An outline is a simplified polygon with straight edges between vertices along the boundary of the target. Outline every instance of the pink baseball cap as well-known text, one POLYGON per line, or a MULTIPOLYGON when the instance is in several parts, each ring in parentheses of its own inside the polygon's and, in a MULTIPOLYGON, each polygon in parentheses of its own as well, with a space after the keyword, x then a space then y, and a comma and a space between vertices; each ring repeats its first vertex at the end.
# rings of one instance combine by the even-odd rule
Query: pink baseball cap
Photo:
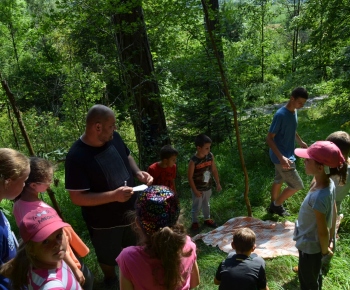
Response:
POLYGON ((30 241, 39 242, 43 241, 55 231, 61 228, 71 226, 67 223, 63 222, 57 213, 53 208, 43 207, 38 207, 38 208, 27 213, 23 218, 20 224, 19 228, 20 234, 22 238, 24 243, 30 241))
POLYGON ((345 161, 345 160, 340 150, 333 142, 327 141, 317 141, 306 149, 302 148, 298 148, 294 151, 296 155, 302 158, 312 159, 331 168, 336 168, 341 166, 345 161))

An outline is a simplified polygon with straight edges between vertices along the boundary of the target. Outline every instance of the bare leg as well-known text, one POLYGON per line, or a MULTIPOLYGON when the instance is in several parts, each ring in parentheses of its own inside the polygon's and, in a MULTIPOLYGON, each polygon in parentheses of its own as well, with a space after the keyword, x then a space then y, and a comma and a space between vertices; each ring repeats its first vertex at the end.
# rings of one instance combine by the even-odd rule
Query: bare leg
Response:
POLYGON ((286 187, 282 192, 275 200, 275 205, 278 206, 282 205, 285 200, 286 200, 298 191, 298 190, 293 189, 286 187))
POLYGON ((106 265, 106 264, 99 263, 101 269, 104 275, 104 279, 106 280, 106 279, 110 280, 108 279, 114 279, 116 277, 115 266, 106 265))
POLYGON ((271 195, 271 200, 272 202, 276 200, 279 196, 282 185, 282 183, 278 184, 280 183, 274 183, 272 184, 271 195))

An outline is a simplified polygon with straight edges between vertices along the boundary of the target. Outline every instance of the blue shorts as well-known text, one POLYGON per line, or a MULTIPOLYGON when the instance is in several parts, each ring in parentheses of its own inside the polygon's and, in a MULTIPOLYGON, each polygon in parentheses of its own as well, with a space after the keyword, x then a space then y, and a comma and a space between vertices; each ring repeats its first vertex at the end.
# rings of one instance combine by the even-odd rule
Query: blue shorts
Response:
POLYGON ((115 260, 122 250, 123 248, 136 245, 137 241, 136 234, 132 229, 132 225, 123 226, 105 229, 96 229, 88 226, 91 241, 94 247, 98 262, 110 266, 116 266, 117 264, 115 260))
POLYGON ((292 163, 290 167, 292 168, 288 169, 283 169, 281 164, 274 164, 275 166, 275 174, 274 183, 280 184, 284 182, 288 185, 289 188, 296 190, 300 190, 304 188, 304 185, 296 169, 295 164, 296 163, 292 163))

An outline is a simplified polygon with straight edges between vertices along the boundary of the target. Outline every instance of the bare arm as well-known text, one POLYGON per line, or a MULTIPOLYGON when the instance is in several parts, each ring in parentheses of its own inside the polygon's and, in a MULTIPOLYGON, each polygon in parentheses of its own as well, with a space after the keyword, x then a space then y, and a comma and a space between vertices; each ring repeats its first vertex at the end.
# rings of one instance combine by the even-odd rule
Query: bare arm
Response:
POLYGON ((140 170, 136 163, 134 159, 130 154, 128 157, 129 164, 134 175, 138 178, 139 181, 148 184, 146 185, 151 185, 153 181, 153 177, 147 172, 143 171, 140 170))
POLYGON ((268 145, 277 157, 279 160, 281 165, 285 168, 289 168, 292 163, 287 157, 283 156, 277 147, 275 142, 274 139, 274 138, 276 134, 269 132, 266 138, 266 141, 268 145))
POLYGON ((119 268, 119 276, 120 290, 133 290, 134 288, 134 287, 131 281, 126 278, 123 274, 119 268))
POLYGON ((222 189, 219 178, 219 176, 218 172, 214 158, 214 155, 212 155, 212 172, 214 179, 216 183, 216 187, 217 191, 221 191, 222 189))
POLYGON ((214 278, 214 284, 216 285, 220 285, 221 283, 221 281, 217 280, 215 276, 214 278))
POLYGON ((320 244, 321 248, 321 251, 323 255, 327 253, 328 253, 329 249, 328 247, 329 243, 329 234, 327 226, 326 218, 325 214, 322 213, 316 210, 314 210, 315 216, 316 216, 317 230, 320 244))
POLYGON ((193 266, 190 278, 190 289, 194 288, 199 285, 200 281, 199 270, 197 263, 197 261, 196 261, 193 266))
POLYGON ((64 260, 69 267, 72 271, 76 279, 79 283, 80 285, 84 285, 85 281, 85 278, 82 272, 78 267, 77 265, 73 260, 71 256, 66 254, 63 260, 64 260))
POLYGON ((95 206, 117 201, 120 202, 125 202, 130 199, 133 194, 132 188, 127 186, 123 186, 111 191, 97 193, 86 191, 74 191, 70 190, 69 193, 72 202, 79 206, 95 206))
POLYGON ((188 166, 188 181, 191 188, 194 193, 197 197, 200 197, 202 194, 203 193, 197 190, 193 180, 193 175, 195 167, 195 165, 193 161, 191 159, 188 166))
POLYGON ((296 136, 296 141, 301 148, 307 148, 308 146, 301 138, 296 131, 295 138, 296 136))
POLYGON ((332 251, 333 250, 334 244, 335 232, 336 220, 337 216, 337 212, 336 201, 334 201, 333 207, 332 224, 331 228, 330 229, 330 234, 329 247, 333 241, 332 247, 332 251))

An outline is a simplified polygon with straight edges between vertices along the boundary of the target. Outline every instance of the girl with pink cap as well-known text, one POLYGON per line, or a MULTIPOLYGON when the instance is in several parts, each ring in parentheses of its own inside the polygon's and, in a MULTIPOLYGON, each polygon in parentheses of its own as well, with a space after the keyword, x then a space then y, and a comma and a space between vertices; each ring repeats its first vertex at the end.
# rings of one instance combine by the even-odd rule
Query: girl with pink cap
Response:
POLYGON ((149 187, 139 195, 136 204, 136 221, 137 231, 141 241, 139 246, 132 246, 123 249, 116 260, 119 267, 120 290, 166 290, 184 290, 195 288, 199 283, 199 273, 196 258, 196 246, 186 234, 184 227, 178 220, 180 212, 179 201, 172 191, 168 187, 155 185, 149 187))
POLYGON ((44 207, 40 207, 29 212, 24 216, 19 228, 20 234, 23 240, 19 247, 16 257, 1 267, 0 273, 4 272, 8 275, 12 283, 11 285, 13 290, 28 289, 38 290, 41 289, 49 290, 50 289, 61 290, 65 289, 70 290, 80 290, 82 289, 79 283, 76 279, 72 271, 63 260, 66 253, 67 246, 66 241, 63 237, 63 227, 69 227, 70 225, 64 222, 53 208, 44 207))
POLYGON ((306 149, 299 148, 295 149, 295 154, 304 159, 306 174, 314 176, 309 191, 300 207, 298 218, 295 225, 295 230, 293 239, 296 241, 296 247, 299 251, 298 275, 300 284, 302 290, 311 289, 322 289, 322 260, 328 259, 333 255, 332 251, 329 247, 330 241, 330 232, 333 222, 335 207, 335 185, 333 181, 330 177, 330 169, 340 175, 340 168, 346 165, 345 160, 339 148, 333 143, 329 141, 317 141, 306 149))

